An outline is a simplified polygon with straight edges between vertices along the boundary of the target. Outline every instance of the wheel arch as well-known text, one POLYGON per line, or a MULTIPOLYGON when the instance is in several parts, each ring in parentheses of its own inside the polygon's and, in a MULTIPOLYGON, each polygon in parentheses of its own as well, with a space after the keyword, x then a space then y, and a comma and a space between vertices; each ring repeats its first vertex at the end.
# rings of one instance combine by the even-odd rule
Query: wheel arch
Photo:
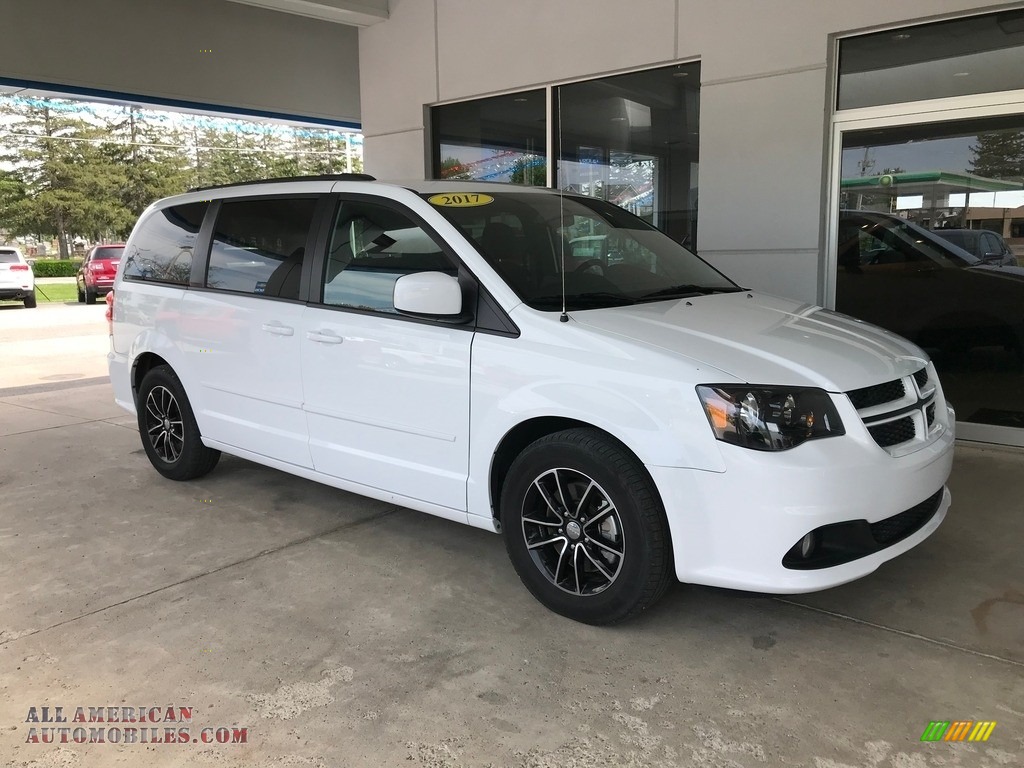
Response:
POLYGON ((149 371, 158 366, 163 365, 173 368, 164 358, 157 354, 152 352, 144 352, 134 359, 132 366, 131 373, 131 386, 133 399, 138 407, 138 393, 142 380, 149 371))
POLYGON ((500 501, 503 487, 510 468, 516 457, 530 444, 548 435, 569 429, 580 428, 593 430, 614 443, 635 458, 638 465, 649 481, 654 493, 664 509, 664 502, 655 481, 638 455, 623 441, 603 428, 582 420, 557 416, 544 416, 531 418, 517 424, 503 436, 492 456, 488 484, 491 506, 491 514, 495 525, 500 531, 500 501))

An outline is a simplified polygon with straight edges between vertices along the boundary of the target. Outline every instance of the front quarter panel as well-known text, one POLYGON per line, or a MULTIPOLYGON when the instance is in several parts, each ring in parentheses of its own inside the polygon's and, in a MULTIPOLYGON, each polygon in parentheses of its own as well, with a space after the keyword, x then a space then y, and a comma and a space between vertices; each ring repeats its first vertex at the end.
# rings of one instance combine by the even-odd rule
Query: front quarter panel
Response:
POLYGON ((726 468, 694 388, 697 380, 733 381, 731 377, 716 369, 700 369, 683 358, 675 358, 654 350, 609 339, 587 329, 536 313, 533 318, 515 317, 524 332, 517 338, 480 334, 474 340, 472 364, 470 479, 468 493, 469 514, 490 520, 492 513, 489 480, 494 453, 504 437, 515 427, 533 418, 558 417, 579 421, 601 429, 625 444, 646 464, 722 472, 726 468))

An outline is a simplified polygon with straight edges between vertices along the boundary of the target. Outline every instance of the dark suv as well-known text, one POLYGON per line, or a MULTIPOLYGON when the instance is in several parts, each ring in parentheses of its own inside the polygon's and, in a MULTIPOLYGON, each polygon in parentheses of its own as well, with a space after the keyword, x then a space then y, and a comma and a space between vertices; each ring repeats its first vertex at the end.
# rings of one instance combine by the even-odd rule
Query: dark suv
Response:
POLYGON ((1008 265, 1017 265, 1016 258, 1012 251, 1000 235, 989 230, 979 229, 935 229, 933 233, 983 260, 985 264, 1008 265))
POLYGON ((119 262, 124 249, 124 244, 109 244, 94 246, 86 256, 79 270, 76 278, 78 298, 79 303, 95 304, 97 296, 103 296, 112 290, 119 262))

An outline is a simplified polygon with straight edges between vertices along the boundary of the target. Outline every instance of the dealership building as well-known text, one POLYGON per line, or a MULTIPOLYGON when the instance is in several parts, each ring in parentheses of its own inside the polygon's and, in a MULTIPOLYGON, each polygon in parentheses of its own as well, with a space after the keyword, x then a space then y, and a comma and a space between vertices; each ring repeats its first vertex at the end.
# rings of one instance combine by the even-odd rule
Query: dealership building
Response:
MULTIPOLYGON (((79 2, 0 0, 0 16, 24 34, 8 38, 0 55, 0 88, 201 109, 362 130, 366 171, 382 179, 452 178, 551 186, 613 201, 656 225, 743 285, 870 319, 916 340, 934 354, 965 438, 1024 446, 1024 4, 936 0, 838 2, 818 0, 632 0, 208 0, 79 2), (943 230, 986 229, 999 239, 979 239, 981 251, 948 250, 943 230)), ((599 259, 601 243, 586 243, 599 259)))

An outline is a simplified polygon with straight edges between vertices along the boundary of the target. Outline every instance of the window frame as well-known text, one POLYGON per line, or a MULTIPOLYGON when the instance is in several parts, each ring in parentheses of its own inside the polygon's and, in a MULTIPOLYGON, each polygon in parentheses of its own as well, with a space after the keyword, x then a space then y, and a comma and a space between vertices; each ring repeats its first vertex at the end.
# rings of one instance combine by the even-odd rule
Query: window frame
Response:
MULTIPOLYGON (((204 235, 209 219, 211 210, 214 206, 215 201, 209 200, 195 200, 164 206, 152 212, 146 218, 146 223, 153 217, 159 215, 163 216, 165 211, 189 205, 206 203, 206 208, 203 219, 195 236, 195 240, 192 247, 192 255, 189 278, 183 282, 155 279, 149 279, 136 275, 128 274, 128 245, 137 246, 134 240, 136 236, 143 233, 145 229, 140 229, 126 244, 120 260, 123 266, 119 266, 122 281, 134 283, 167 286, 184 290, 190 288, 195 274, 196 264, 201 261, 204 248, 204 235)), ((83 263, 82 268, 88 262, 87 258, 83 263)))
POLYGON ((407 205, 391 198, 371 194, 342 192, 325 195, 325 205, 313 251, 313 258, 308 260, 311 277, 308 305, 316 308, 408 322, 463 329, 471 332, 488 329, 478 327, 478 319, 481 314, 478 304, 484 291, 479 281, 448 243, 425 218, 407 205), (469 313, 469 318, 458 323, 442 318, 416 317, 398 312, 386 312, 342 305, 328 304, 323 301, 324 280, 327 263, 327 256, 339 210, 346 202, 377 205, 407 217, 434 242, 455 267, 462 294, 464 312, 469 313))
POLYGON ((215 199, 211 202, 197 240, 197 249, 202 246, 202 259, 193 259, 193 267, 189 284, 189 289, 233 296, 249 296, 262 299, 307 304, 311 279, 311 248, 315 246, 325 208, 325 199, 329 196, 321 192, 291 192, 287 193, 232 196, 215 199), (314 197, 315 203, 305 239, 305 254, 302 261, 298 295, 294 298, 211 287, 207 283, 217 223, 224 204, 257 201, 306 199, 314 197))

